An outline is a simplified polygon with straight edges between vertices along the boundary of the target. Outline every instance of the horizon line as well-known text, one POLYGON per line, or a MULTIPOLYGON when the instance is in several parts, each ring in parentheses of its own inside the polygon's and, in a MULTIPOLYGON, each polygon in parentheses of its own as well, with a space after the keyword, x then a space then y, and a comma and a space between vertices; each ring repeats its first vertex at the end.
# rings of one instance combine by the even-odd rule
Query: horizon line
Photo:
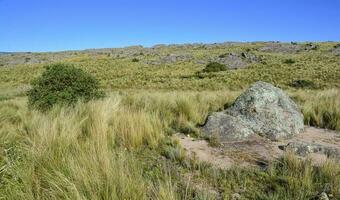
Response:
POLYGON ((80 51, 84 51, 102 49, 119 49, 135 47, 150 48, 156 48, 154 47, 159 46, 163 45, 165 46, 178 45, 202 45, 232 43, 293 43, 297 43, 301 44, 306 43, 335 43, 340 42, 340 41, 332 40, 325 40, 317 41, 319 40, 312 41, 308 40, 302 41, 296 41, 274 40, 259 40, 257 41, 234 41, 212 42, 197 42, 175 43, 157 43, 149 45, 143 45, 139 44, 133 45, 126 45, 106 47, 91 47, 87 48, 71 49, 56 50, 38 51, 4 51, 0 50, 0 54, 27 53, 50 53, 65 52, 80 51))

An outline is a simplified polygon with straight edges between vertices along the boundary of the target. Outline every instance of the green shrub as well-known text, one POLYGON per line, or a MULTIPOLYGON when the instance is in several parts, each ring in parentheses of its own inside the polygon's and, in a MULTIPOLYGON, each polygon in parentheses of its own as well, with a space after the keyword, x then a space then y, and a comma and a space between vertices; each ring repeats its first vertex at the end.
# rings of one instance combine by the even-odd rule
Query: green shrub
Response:
POLYGON ((224 58, 228 56, 228 53, 224 53, 224 54, 219 55, 219 58, 224 58))
POLYGON ((28 57, 26 57, 25 60, 26 63, 30 61, 32 59, 28 57))
POLYGON ((134 59, 133 57, 132 62, 139 62, 139 59, 135 58, 134 59))
POLYGON ((98 98, 103 96, 103 92, 99 90, 99 84, 97 80, 92 76, 84 71, 76 68, 71 65, 63 64, 54 64, 45 67, 46 69, 41 76, 32 81, 32 89, 28 91, 28 96, 29 106, 36 108, 43 111, 50 109, 53 105, 57 104, 64 105, 71 105, 75 104, 79 100, 88 101, 92 99, 98 98))
POLYGON ((203 68, 203 72, 213 72, 226 71, 227 69, 228 68, 224 65, 216 62, 212 62, 208 64, 207 65, 205 68, 204 70, 203 68))
POLYGON ((295 60, 294 60, 290 58, 291 59, 288 59, 284 60, 284 63, 287 64, 294 64, 295 62, 295 60))
POLYGON ((290 84, 291 87, 298 88, 312 89, 316 89, 317 87, 313 81, 307 80, 293 80, 290 84))

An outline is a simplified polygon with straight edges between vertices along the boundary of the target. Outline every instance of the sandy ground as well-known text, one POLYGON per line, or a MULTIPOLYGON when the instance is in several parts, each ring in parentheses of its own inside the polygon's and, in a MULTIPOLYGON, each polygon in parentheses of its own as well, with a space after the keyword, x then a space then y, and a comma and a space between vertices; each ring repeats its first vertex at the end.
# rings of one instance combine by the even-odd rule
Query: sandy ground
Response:
MULTIPOLYGON (((220 147, 211 147, 207 141, 196 139, 180 134, 176 134, 175 136, 179 141, 182 146, 187 152, 187 156, 194 157, 199 160, 209 163, 220 168, 228 168, 235 165, 242 166, 248 166, 253 165, 262 166, 266 166, 268 162, 281 156, 284 152, 280 146, 284 146, 291 142, 303 142, 334 148, 340 151, 340 133, 329 130, 310 127, 306 127, 304 132, 291 139, 273 142, 260 136, 255 136, 246 140, 227 143, 225 143, 220 147)), ((316 164, 323 163, 328 156, 320 152, 316 153, 311 153, 307 156, 316 164)))

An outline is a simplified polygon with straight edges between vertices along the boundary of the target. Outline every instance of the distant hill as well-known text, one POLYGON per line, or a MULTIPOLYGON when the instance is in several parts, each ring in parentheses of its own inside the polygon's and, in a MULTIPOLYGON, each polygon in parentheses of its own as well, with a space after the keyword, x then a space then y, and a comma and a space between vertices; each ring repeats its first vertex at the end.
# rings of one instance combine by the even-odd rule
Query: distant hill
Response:
POLYGON ((58 62, 66 62, 71 63, 92 73, 100 79, 103 87, 110 89, 166 89, 199 90, 240 89, 247 87, 252 82, 260 80, 272 83, 283 88, 292 87, 306 87, 314 89, 340 87, 340 45, 336 42, 309 42, 299 43, 293 42, 289 43, 271 42, 226 42, 222 43, 205 44, 201 43, 185 44, 156 45, 151 47, 135 46, 116 48, 89 49, 77 51, 45 52, 34 53, 17 53, 1 52, 0 57, 0 85, 7 87, 15 87, 21 85, 29 84, 33 77, 40 73, 46 64, 58 62), (215 62, 225 66, 223 71, 214 71, 204 70, 207 64, 215 62))
POLYGON ((3 55, 12 54, 12 52, 0 52, 0 55, 3 55))

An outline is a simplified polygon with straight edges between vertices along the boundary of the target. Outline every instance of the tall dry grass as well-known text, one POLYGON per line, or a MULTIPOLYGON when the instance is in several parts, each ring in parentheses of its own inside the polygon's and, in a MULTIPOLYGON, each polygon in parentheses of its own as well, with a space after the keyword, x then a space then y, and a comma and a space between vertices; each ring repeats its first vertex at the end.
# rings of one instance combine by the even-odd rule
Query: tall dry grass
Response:
MULTIPOLYGON (((220 195, 226 198, 242 185, 248 185, 248 198, 279 199, 288 192, 290 196, 299 199, 311 196, 313 192, 318 191, 328 182, 331 187, 331 192, 339 198, 340 192, 336 186, 340 181, 338 165, 330 164, 315 169, 306 164, 293 164, 300 161, 289 159, 281 165, 276 165, 271 172, 255 172, 251 170, 234 169, 230 171, 220 171, 204 165, 186 163, 179 148, 169 140, 168 135, 174 132, 197 133, 196 125, 204 122, 209 112, 223 109, 226 104, 230 104, 239 92, 147 92, 136 93, 126 92, 115 94, 103 100, 86 103, 78 103, 74 108, 56 107, 44 114, 33 110, 28 110, 25 98, 0 101, 0 199, 195 199, 215 199, 220 195), (188 174, 193 177, 191 181, 186 178, 188 174), (272 186, 278 188, 268 191, 272 186), (284 181, 280 182, 283 176, 284 181)), ((309 101, 322 99, 328 106, 323 107, 324 111, 333 111, 339 94, 333 90, 316 95, 301 91, 292 93, 304 110, 308 108, 317 109, 317 105, 309 101)))
MULTIPOLYGON (((47 115, 26 109, 26 102, 20 101, 8 101, 1 104, 1 127, 0 132, 2 153, 1 158, 1 198, 12 199, 134 199, 146 198, 147 184, 142 177, 142 171, 132 157, 124 151, 115 148, 117 139, 124 136, 120 131, 125 127, 112 122, 125 119, 119 117, 119 98, 111 98, 103 101, 92 102, 87 104, 79 104, 73 109, 55 108, 47 115)), ((127 146, 134 146, 150 139, 149 130, 141 128, 133 128, 133 126, 140 126, 140 123, 127 123, 127 128, 132 128, 134 132, 130 135, 138 135, 141 139, 133 137, 128 141, 127 146)), ((141 119, 145 117, 137 114, 136 121, 142 121, 144 126, 153 126, 152 121, 141 119)), ((153 137, 152 142, 158 138, 153 137)))
POLYGON ((159 146, 160 140, 165 137, 171 127, 177 128, 176 123, 193 124, 202 121, 204 117, 203 113, 213 110, 223 105, 219 98, 196 94, 180 95, 175 93, 163 95, 159 94, 148 95, 115 95, 104 100, 77 104, 74 108, 56 107, 49 112, 44 114, 27 108, 25 99, 0 101, 0 170, 0 197, 9 199, 147 199, 150 192, 159 197, 174 196, 174 191, 168 190, 170 186, 168 180, 156 187, 150 187, 148 179, 143 178, 143 170, 130 151, 145 147, 153 149, 159 146))
POLYGON ((308 91, 297 91, 292 93, 293 98, 297 101, 301 108, 304 118, 305 124, 307 125, 336 130, 340 131, 340 89, 331 89, 333 90, 317 91, 312 90, 308 91))

